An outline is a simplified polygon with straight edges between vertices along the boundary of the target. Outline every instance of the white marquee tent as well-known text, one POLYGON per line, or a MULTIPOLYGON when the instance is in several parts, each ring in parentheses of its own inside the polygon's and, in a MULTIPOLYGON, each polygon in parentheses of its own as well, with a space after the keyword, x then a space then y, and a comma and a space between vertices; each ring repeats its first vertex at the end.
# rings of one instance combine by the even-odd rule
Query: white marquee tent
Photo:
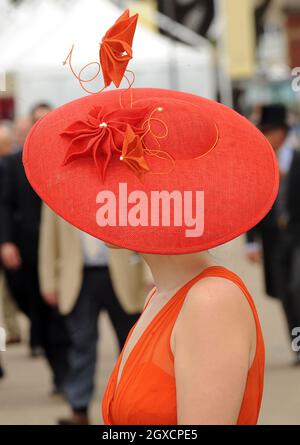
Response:
MULTIPOLYGON (((0 33, 1 68, 16 74, 17 114, 26 113, 31 105, 37 101, 49 101, 56 106, 84 94, 75 78, 62 63, 74 42, 75 46, 73 57, 76 70, 80 69, 87 63, 98 60, 99 42, 106 31, 123 12, 107 0, 72 1, 44 0, 31 0, 18 8, 13 15, 14 19, 9 28, 0 33)), ((215 94, 215 81, 212 50, 210 44, 204 41, 198 48, 192 48, 180 43, 175 43, 169 39, 139 25, 133 42, 134 57, 129 66, 136 74, 135 86, 170 88, 179 89, 213 98, 215 94)), ((102 81, 100 76, 97 88, 101 87, 102 81)))

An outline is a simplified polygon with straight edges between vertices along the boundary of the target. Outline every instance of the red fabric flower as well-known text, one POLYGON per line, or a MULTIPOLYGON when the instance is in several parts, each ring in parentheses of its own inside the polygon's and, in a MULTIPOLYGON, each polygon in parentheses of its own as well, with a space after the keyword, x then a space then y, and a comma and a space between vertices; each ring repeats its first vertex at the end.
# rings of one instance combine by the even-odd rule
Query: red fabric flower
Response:
POLYGON ((127 164, 140 179, 144 173, 148 172, 150 169, 145 159, 144 154, 144 148, 140 136, 136 134, 133 130, 129 124, 127 126, 122 152, 120 159, 127 164))
POLYGON ((131 17, 127 9, 107 32, 103 38, 100 48, 100 59, 105 85, 107 87, 113 82, 117 88, 119 87, 129 62, 132 58, 132 45, 138 18, 138 13, 131 17))
POLYGON ((107 167, 114 152, 121 154, 128 124, 136 135, 144 134, 143 123, 150 107, 143 108, 139 107, 126 109, 117 109, 107 113, 104 112, 103 107, 94 107, 88 114, 86 121, 77 121, 73 123, 61 133, 62 137, 68 138, 70 142, 63 163, 65 165, 79 158, 92 157, 101 178, 104 182, 107 167))

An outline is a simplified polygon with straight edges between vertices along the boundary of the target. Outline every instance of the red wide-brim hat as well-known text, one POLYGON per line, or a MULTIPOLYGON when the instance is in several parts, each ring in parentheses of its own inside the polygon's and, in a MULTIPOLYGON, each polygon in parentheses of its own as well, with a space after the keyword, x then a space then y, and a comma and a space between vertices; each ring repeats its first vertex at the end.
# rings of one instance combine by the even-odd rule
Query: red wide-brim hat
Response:
POLYGON ((270 210, 278 192, 278 169, 273 149, 265 138, 248 120, 229 108, 216 102, 186 93, 159 89, 132 89, 109 91, 75 100, 52 111, 33 127, 26 141, 23 154, 23 161, 28 179, 37 193, 56 213, 78 228, 108 243, 139 252, 162 254, 182 254, 205 250, 229 241, 256 225, 270 210))

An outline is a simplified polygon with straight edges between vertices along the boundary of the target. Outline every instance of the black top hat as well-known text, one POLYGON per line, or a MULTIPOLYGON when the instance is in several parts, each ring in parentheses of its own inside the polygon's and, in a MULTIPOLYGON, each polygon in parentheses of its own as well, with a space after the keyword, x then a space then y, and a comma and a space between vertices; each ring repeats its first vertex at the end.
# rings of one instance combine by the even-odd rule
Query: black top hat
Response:
POLYGON ((269 131, 274 129, 281 128, 288 130, 289 126, 287 120, 287 110, 285 106, 281 104, 274 104, 262 106, 261 111, 261 116, 257 126, 263 132, 269 131))

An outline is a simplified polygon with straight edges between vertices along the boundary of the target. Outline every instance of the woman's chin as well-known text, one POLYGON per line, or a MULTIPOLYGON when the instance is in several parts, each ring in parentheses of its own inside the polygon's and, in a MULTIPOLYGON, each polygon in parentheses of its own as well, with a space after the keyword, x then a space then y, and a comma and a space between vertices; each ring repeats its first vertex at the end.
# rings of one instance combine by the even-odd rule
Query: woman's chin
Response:
POLYGON ((105 242, 104 245, 105 243, 106 247, 113 249, 121 249, 121 247, 120 247, 116 245, 115 245, 105 242))

